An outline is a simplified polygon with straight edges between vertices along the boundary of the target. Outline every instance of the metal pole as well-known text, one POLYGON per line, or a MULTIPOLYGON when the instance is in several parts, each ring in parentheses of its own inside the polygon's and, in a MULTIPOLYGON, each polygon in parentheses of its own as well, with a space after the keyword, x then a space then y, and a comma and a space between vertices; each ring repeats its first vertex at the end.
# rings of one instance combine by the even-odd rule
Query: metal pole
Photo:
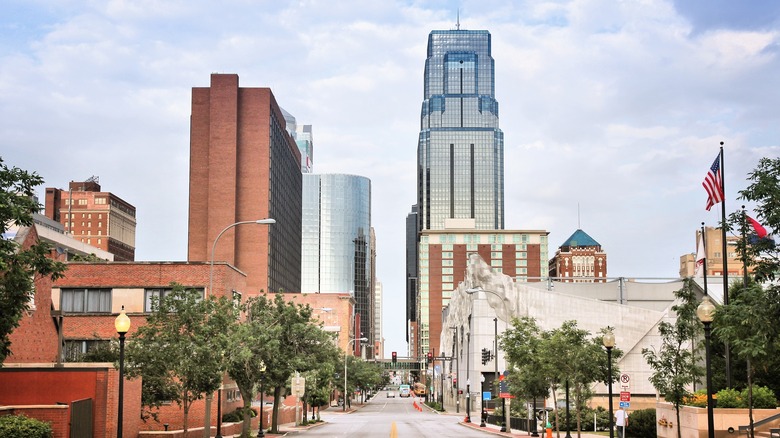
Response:
POLYGON ((262 438, 265 436, 264 433, 263 421, 264 417, 264 408, 263 404, 264 400, 264 380, 261 380, 260 391, 260 408, 259 429, 257 438, 262 438))
POLYGON ((704 322, 705 336, 705 351, 706 373, 707 397, 708 436, 708 438, 714 438, 714 420, 713 411, 712 382, 711 361, 710 357, 711 351, 710 346, 711 324, 710 322, 704 322))
POLYGON ((217 429, 216 433, 215 438, 221 438, 223 437, 221 433, 222 419, 221 409, 222 405, 222 397, 221 399, 222 391, 222 386, 221 384, 218 390, 218 395, 217 418, 217 429))
MULTIPOLYGON (((467 392, 466 397, 466 410, 467 412, 465 422, 470 423, 471 422, 470 415, 471 408, 470 389, 470 331, 467 335, 467 347, 466 351, 467 369, 467 384, 466 388, 467 392)), ((470 317, 469 322, 470 324, 470 317)))
POLYGON ((119 374, 118 391, 117 434, 117 438, 122 438, 123 434, 123 401, 124 367, 124 353, 125 333, 119 333, 119 343, 120 347, 119 358, 119 374))
POLYGON ((456 357, 455 356, 456 363, 456 379, 457 383, 456 388, 456 413, 459 413, 460 399, 460 388, 461 382, 459 372, 459 367, 460 357, 459 359, 461 349, 460 349, 458 333, 458 329, 456 326, 455 331, 456 357))
POLYGON ((610 438, 614 438, 613 423, 614 420, 613 415, 613 407, 612 380, 611 352, 612 347, 606 347, 607 351, 608 361, 608 394, 609 398, 608 402, 609 410, 609 434, 610 438))
POLYGON ((566 378, 565 385, 566 408, 565 412, 566 416, 566 433, 565 438, 572 438, 570 431, 570 419, 569 396, 569 382, 566 378))
MULTIPOLYGON (((346 410, 347 400, 347 352, 345 352, 344 365, 344 381, 343 408, 343 412, 347 411, 346 410)), ((346 350, 349 350, 349 345, 354 340, 351 340, 348 344, 348 349, 346 350)))

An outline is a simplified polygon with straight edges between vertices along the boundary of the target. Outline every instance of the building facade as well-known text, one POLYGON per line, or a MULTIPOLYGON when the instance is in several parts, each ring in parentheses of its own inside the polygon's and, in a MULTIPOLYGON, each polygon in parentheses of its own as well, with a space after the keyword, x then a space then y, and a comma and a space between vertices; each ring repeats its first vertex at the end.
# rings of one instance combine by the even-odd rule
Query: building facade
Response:
POLYGON ((504 229, 504 176, 503 133, 499 128, 498 103, 495 98, 494 60, 491 55, 491 34, 484 30, 459 30, 433 31, 429 34, 424 76, 424 97, 421 113, 421 126, 418 143, 418 188, 419 230, 444 229, 446 220, 467 218, 475 221, 477 229, 504 229))
POLYGON ((372 283, 373 273, 371 227, 371 183, 369 179, 361 176, 340 174, 303 174, 303 219, 301 253, 302 293, 352 293, 356 302, 356 312, 359 316, 361 337, 373 339, 373 287, 372 283))
POLYGON ((300 156, 297 145, 286 129, 284 116, 269 88, 241 88, 236 74, 211 74, 211 87, 194 87, 192 92, 188 250, 188 261, 211 261, 213 244, 223 230, 234 223, 269 218, 275 219, 275 224, 237 226, 223 234, 214 250, 213 258, 218 261, 226 261, 247 274, 247 289, 251 295, 262 292, 301 291, 301 202, 302 188, 300 156))
POLYGON ((607 255, 598 242, 582 230, 578 229, 559 247, 554 256, 549 262, 549 277, 562 282, 605 282, 607 275, 607 255))
POLYGON ((62 224, 66 234, 86 244, 113 254, 116 261, 133 261, 135 254, 136 208, 112 193, 103 191, 96 176, 82 182, 70 181, 68 190, 53 188, 46 188, 44 210, 46 217, 62 224))
POLYGON ((438 346, 442 329, 442 311, 448 305, 452 292, 464 278, 471 254, 478 254, 488 263, 494 273, 501 273, 518 282, 537 282, 544 278, 547 266, 547 237, 549 233, 543 230, 491 230, 448 229, 444 230, 426 230, 421 233, 419 248, 419 295, 417 312, 418 334, 417 350, 412 352, 413 356, 422 357, 430 351, 439 356, 441 351, 431 351, 438 346))
MULTIPOLYGON (((720 228, 709 227, 705 227, 704 232, 705 249, 704 254, 707 261, 707 276, 710 277, 718 276, 722 277, 724 272, 723 259, 723 236, 720 228)), ((741 238, 740 236, 726 236, 727 254, 726 266, 728 270, 728 276, 742 277, 743 273, 743 262, 739 257, 737 250, 738 243, 741 238)), ((680 257, 680 277, 687 277, 697 275, 696 269, 696 254, 686 254, 680 257)), ((700 240, 701 230, 697 230, 695 235, 697 250, 700 240)), ((747 272, 751 272, 750 266, 747 272)))

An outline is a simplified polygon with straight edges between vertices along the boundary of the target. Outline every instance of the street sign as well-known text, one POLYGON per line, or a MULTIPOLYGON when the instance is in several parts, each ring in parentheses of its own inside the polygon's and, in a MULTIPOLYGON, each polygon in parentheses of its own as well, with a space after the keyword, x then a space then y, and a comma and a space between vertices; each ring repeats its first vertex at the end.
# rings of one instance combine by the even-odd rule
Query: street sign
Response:
POLYGON ((291 391, 293 396, 298 397, 302 397, 305 392, 305 378, 298 376, 292 377, 291 386, 291 391))
POLYGON ((619 404, 620 408, 628 408, 630 407, 630 403, 626 401, 620 401, 619 404))
POLYGON ((620 391, 620 401, 623 402, 629 402, 630 400, 630 392, 626 391, 622 391, 621 393, 620 391))
POLYGON ((619 377, 620 384, 623 389, 628 389, 629 387, 630 378, 629 374, 625 373, 621 373, 619 377))
POLYGON ((485 400, 491 400, 492 398, 492 393, 488 391, 482 393, 482 399, 485 400))

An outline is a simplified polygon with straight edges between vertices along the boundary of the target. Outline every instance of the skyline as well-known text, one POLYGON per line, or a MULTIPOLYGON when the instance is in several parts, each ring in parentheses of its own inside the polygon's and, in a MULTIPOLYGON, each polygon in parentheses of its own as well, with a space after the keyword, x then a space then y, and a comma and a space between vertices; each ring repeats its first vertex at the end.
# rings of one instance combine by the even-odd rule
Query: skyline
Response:
POLYGON ((44 187, 66 188, 69 181, 98 176, 102 187, 137 207, 136 260, 186 260, 190 105, 192 88, 208 86, 211 72, 237 73, 242 87, 270 87, 280 105, 301 123, 313 125, 315 173, 345 173, 369 177, 372 188, 372 220, 377 236, 377 275, 383 286, 385 352, 405 352, 404 317, 405 218, 416 198, 416 161, 427 37, 432 30, 454 30, 459 13, 461 29, 490 31, 505 155, 505 229, 543 229, 550 232, 548 258, 579 227, 601 244, 609 258, 608 276, 676 278, 680 255, 695 252, 695 233, 701 223, 717 226, 721 208, 705 211, 707 195, 701 184, 723 141, 727 214, 743 205, 736 197, 759 158, 780 156, 780 126, 775 115, 779 94, 780 4, 769 1, 752 2, 749 8, 729 1, 616 3, 605 1, 518 2, 510 1, 405 1, 261 3, 227 2, 218 7, 203 1, 85 2, 11 1, 0 21, 0 91, 0 155, 7 164, 40 174, 46 181, 37 191, 42 200, 44 187))

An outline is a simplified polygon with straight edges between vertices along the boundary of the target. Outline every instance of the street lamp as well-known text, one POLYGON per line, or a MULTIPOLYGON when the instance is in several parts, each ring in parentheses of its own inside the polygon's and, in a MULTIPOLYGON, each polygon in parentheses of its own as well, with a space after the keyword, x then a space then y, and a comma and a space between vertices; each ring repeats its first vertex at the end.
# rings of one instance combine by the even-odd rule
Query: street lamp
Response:
MULTIPOLYGON (((349 353, 345 352, 344 367, 344 394, 343 411, 346 411, 347 399, 347 359, 349 353)), ((347 351, 349 351, 349 345, 356 341, 362 341, 360 342, 368 341, 368 338, 365 337, 349 340, 347 347, 347 351)))
MULTIPOLYGON (((257 438, 262 438, 265 436, 264 433, 263 421, 264 415, 264 409, 263 405, 264 397, 264 378, 261 378, 260 393, 260 409, 259 416, 260 414, 259 423, 259 429, 258 433, 257 438)), ((261 361, 259 369, 260 373, 264 374, 266 370, 266 366, 264 362, 261 361)))
MULTIPOLYGON (((472 295, 481 292, 485 292, 493 294, 500 298, 505 310, 507 316, 510 315, 510 308, 507 303, 508 299, 495 291, 483 289, 482 287, 478 287, 474 288, 465 289, 467 294, 472 295)), ((497 318, 494 318, 494 340, 495 362, 495 383, 498 384, 498 333, 497 318)), ((506 418, 506 399, 502 397, 502 410, 505 414, 506 418)), ((507 432, 506 420, 502 421, 501 432, 507 432)), ((497 311, 495 315, 498 315, 497 311)))
POLYGON ((697 308, 696 312, 697 316, 704 325, 705 337, 705 353, 706 375, 707 403, 708 429, 708 438, 714 438, 714 424, 713 409, 712 386, 712 375, 711 371, 710 348, 711 324, 714 318, 715 306, 709 296, 705 295, 697 308))
POLYGON ((614 438, 613 423, 613 415, 612 374, 612 364, 611 353, 612 349, 615 345, 615 337, 612 329, 608 327, 608 331, 604 335, 602 339, 603 344, 607 351, 607 367, 608 389, 608 393, 609 401, 608 399, 609 413, 609 434, 610 438, 614 438))
MULTIPOLYGON (((275 219, 268 218, 250 221, 242 221, 236 222, 227 226, 218 234, 213 243, 211 252, 209 274, 209 285, 208 294, 213 294, 213 276, 215 252, 218 241, 223 234, 230 229, 236 226, 246 224, 266 224, 268 225, 276 223, 275 219)), ((222 438, 221 430, 222 422, 221 414, 222 402, 221 398, 222 392, 222 384, 220 384, 220 388, 218 390, 217 424, 217 429, 215 438, 222 438)), ((206 425, 207 429, 211 425, 206 425)))
POLYGON ((131 321, 127 315, 123 305, 121 311, 115 320, 115 328, 119 336, 119 373, 118 396, 118 401, 117 438, 122 438, 123 432, 123 394, 124 372, 124 351, 125 335, 129 330, 131 325, 131 321))
POLYGON ((231 228, 239 225, 248 224, 268 224, 268 225, 276 223, 275 219, 269 218, 250 221, 241 221, 231 224, 226 227, 218 234, 213 243, 211 253, 210 266, 209 285, 209 289, 208 293, 211 294, 213 286, 213 274, 214 260, 215 250, 218 242, 221 236, 227 231, 231 228))

